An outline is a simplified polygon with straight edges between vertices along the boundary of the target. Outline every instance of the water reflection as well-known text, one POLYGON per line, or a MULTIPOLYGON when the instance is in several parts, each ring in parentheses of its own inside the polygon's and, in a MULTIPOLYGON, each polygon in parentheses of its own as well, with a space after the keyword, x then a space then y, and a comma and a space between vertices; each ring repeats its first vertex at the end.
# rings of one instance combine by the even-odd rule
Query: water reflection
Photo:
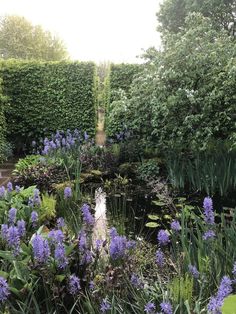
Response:
POLYGON ((94 242, 99 239, 102 240, 106 240, 108 235, 108 226, 106 214, 106 193, 101 190, 103 189, 99 188, 98 188, 95 193, 96 206, 95 207, 95 223, 93 231, 93 240, 94 242))

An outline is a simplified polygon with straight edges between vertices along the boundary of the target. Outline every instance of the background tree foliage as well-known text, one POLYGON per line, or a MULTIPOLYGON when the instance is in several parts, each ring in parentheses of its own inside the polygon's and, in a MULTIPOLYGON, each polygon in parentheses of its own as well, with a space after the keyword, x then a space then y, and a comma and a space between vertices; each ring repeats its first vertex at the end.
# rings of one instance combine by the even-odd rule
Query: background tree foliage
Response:
POLYGON ((167 32, 175 33, 180 32, 182 28, 186 26, 185 21, 188 14, 194 12, 199 12, 205 17, 209 18, 214 28, 218 30, 223 28, 227 30, 230 23, 234 21, 234 15, 236 11, 236 5, 235 0, 166 0, 161 4, 160 9, 157 15, 159 24, 158 30, 164 34, 167 32))
POLYGON ((67 52, 62 41, 57 37, 46 31, 39 25, 35 26, 31 24, 28 20, 23 17, 17 16, 3 16, 0 21, 0 55, 5 59, 13 58, 20 59, 33 60, 58 61, 63 60, 67 58, 67 52))

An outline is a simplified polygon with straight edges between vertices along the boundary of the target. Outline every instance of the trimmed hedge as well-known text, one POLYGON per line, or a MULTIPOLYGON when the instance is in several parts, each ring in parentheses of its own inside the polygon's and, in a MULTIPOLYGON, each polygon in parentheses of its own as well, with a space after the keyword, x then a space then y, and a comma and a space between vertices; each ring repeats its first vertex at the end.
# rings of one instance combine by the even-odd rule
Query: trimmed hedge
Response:
POLYGON ((5 142, 5 130, 6 132, 5 126, 5 122, 4 109, 5 99, 3 95, 2 94, 1 83, 2 85, 2 81, 0 78, 0 164, 5 158, 4 154, 5 142))
POLYGON ((96 100, 95 87, 95 75, 96 69, 95 64, 91 63, 65 62, 30 62, 14 61, 2 61, 0 65, 0 75, 3 79, 3 93, 9 97, 10 106, 6 111, 7 131, 9 140, 13 142, 19 149, 30 144, 33 139, 37 139, 57 130, 73 129, 77 128, 82 131, 87 131, 92 137, 95 133, 96 110, 95 107, 96 100))
POLYGON ((123 64, 111 64, 110 71, 110 94, 111 92, 110 99, 110 103, 118 99, 116 97, 116 92, 120 89, 124 90, 128 98, 130 95, 130 88, 133 80, 135 76, 141 72, 143 68, 143 65, 137 64, 127 64, 121 63, 123 64))

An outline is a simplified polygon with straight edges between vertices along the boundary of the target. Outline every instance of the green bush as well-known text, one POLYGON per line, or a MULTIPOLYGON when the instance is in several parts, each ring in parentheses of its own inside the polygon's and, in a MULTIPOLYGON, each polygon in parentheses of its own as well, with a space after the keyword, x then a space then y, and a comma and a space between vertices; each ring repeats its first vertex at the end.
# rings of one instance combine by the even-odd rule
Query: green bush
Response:
POLYGON ((34 62, 2 61, 0 68, 0 72, 3 79, 3 91, 5 95, 9 97, 10 106, 6 109, 6 115, 8 135, 9 139, 16 144, 19 149, 30 144, 33 139, 38 139, 57 130, 76 129, 83 131, 87 131, 92 137, 95 132, 95 97, 95 65, 91 63, 65 62, 34 62))

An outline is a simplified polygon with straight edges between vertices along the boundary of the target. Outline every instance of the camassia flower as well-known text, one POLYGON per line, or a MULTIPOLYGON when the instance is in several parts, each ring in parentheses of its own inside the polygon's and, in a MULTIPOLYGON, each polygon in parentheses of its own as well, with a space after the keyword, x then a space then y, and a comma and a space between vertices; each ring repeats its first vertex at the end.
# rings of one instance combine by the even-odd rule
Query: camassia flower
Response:
POLYGON ((48 242, 45 238, 44 240, 41 235, 35 235, 32 241, 32 243, 34 259, 38 264, 42 264, 47 262, 50 255, 50 250, 48 242))

